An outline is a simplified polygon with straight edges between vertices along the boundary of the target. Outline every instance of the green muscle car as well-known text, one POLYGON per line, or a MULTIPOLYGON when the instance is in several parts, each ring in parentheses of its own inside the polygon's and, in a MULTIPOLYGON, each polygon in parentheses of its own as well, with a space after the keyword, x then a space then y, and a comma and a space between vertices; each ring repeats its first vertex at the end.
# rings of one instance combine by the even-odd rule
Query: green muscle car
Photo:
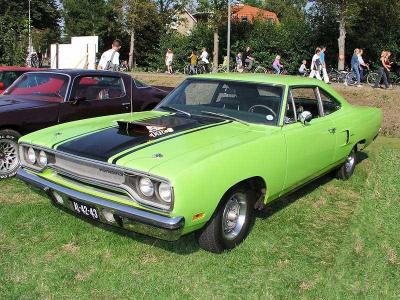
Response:
POLYGON ((356 152, 367 146, 377 137, 383 116, 379 109, 352 106, 330 86, 318 80, 299 77, 246 74, 215 74, 197 76, 187 79, 166 97, 153 111, 123 114, 76 121, 48 128, 22 137, 19 142, 19 153, 22 164, 17 176, 26 182, 45 190, 56 206, 63 206, 85 217, 125 229, 172 241, 195 230, 198 243, 202 248, 216 253, 235 247, 245 238, 255 217, 254 210, 263 208, 265 204, 290 192, 321 175, 333 170, 339 179, 347 179, 353 174, 356 163, 356 152))

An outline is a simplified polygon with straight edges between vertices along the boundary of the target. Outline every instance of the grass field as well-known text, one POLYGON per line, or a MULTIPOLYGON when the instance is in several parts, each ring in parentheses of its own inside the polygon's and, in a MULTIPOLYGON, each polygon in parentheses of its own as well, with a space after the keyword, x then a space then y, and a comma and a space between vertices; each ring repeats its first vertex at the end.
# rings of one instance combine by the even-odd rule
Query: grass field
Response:
POLYGON ((35 192, 16 179, 0 181, 0 299, 33 298, 58 299, 62 298, 103 299, 131 298, 158 299, 258 298, 267 299, 347 299, 351 298, 398 299, 400 292, 400 138, 380 137, 377 141, 359 155, 360 162, 353 177, 349 181, 343 182, 326 176, 287 197, 270 204, 265 211, 260 213, 251 233, 244 243, 232 251, 218 255, 206 252, 198 248, 192 235, 184 237, 177 242, 170 243, 135 234, 130 234, 95 225, 53 207, 41 192, 35 192))

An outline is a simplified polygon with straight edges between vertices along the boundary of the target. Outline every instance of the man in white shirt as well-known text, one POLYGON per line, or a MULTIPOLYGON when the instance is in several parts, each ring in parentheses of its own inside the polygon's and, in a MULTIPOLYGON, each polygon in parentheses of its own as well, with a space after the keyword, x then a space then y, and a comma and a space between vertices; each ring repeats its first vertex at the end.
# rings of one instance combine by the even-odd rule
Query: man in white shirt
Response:
POLYGON ((104 70, 117 71, 119 66, 119 54, 118 52, 121 48, 122 44, 120 40, 116 39, 117 40, 114 40, 112 44, 112 48, 108 50, 103 53, 99 62, 98 67, 99 70, 104 70))
POLYGON ((364 62, 366 61, 364 61, 362 56, 363 54, 363 49, 359 49, 358 58, 359 63, 360 67, 360 80, 363 81, 364 77, 364 71, 363 67, 366 67, 364 68, 369 69, 369 65, 364 62))
POLYGON ((206 48, 204 48, 203 47, 202 52, 199 58, 200 62, 200 64, 204 65, 205 69, 205 70, 208 74, 209 70, 208 66, 209 62, 208 57, 209 55, 206 48))

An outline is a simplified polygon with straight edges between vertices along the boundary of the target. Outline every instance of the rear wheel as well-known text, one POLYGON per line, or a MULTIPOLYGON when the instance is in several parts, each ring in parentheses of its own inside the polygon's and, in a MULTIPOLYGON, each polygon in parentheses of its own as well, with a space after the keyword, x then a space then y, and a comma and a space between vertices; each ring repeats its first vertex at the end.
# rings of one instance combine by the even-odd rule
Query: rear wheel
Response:
POLYGON ((353 174, 356 166, 357 161, 356 158, 356 151, 357 150, 353 149, 348 156, 342 166, 338 169, 336 174, 338 179, 344 180, 348 180, 353 174))
POLYGON ((257 66, 254 71, 254 73, 260 73, 265 74, 267 71, 265 68, 261 66, 257 66))
POLYGON ((17 142, 21 135, 17 132, 13 130, 0 130, 0 179, 3 179, 11 177, 15 175, 19 166, 18 147, 17 142))
POLYGON ((370 73, 369 73, 367 77, 367 81, 368 85, 373 86, 374 86, 376 81, 377 81, 379 76, 378 73, 372 72, 370 73))
POLYGON ((346 83, 351 86, 351 85, 355 85, 357 82, 356 74, 353 72, 351 72, 347 74, 345 80, 346 83))
POLYGON ((254 192, 243 187, 239 187, 231 190, 223 198, 222 203, 209 222, 201 230, 196 233, 196 237, 200 247, 208 251, 216 253, 220 253, 225 250, 233 248, 242 242, 247 235, 254 220, 254 208, 255 196, 254 192))

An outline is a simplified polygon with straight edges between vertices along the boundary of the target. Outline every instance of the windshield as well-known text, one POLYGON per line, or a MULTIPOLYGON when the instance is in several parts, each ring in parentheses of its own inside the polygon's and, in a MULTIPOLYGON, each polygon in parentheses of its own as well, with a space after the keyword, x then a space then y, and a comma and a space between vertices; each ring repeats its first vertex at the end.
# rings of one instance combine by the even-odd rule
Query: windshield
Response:
POLYGON ((64 99, 68 84, 69 78, 64 75, 49 73, 25 73, 6 91, 5 95, 18 95, 29 96, 37 100, 49 101, 56 102, 60 102, 64 99))
POLYGON ((283 93, 283 89, 281 86, 262 84, 220 80, 187 79, 158 105, 156 109, 161 110, 174 111, 178 113, 185 113, 191 115, 204 115, 223 118, 251 123, 259 123, 271 125, 278 125, 283 93))
POLYGON ((23 71, 0 71, 0 82, 4 83, 3 84, 3 87, 4 89, 10 86, 18 77, 24 73, 23 71))

